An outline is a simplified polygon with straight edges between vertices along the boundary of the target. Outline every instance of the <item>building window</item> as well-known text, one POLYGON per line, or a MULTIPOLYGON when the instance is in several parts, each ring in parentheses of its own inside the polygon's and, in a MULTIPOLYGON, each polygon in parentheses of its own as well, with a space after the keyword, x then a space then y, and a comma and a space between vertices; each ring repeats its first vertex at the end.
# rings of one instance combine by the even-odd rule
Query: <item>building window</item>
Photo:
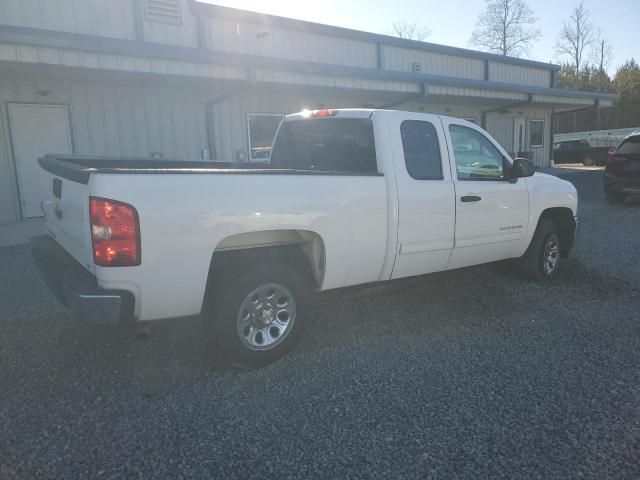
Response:
POLYGON ((285 115, 283 114, 257 114, 251 113, 247 115, 249 150, 250 152, 250 161, 263 162, 270 162, 273 142, 278 128, 285 115))
POLYGON ((529 143, 529 147, 539 147, 543 146, 544 130, 544 120, 530 120, 529 131, 530 136, 529 143))
POLYGON ((146 6, 146 20, 156 22, 175 24, 177 25, 181 23, 180 0, 146 0, 145 4, 146 6))
POLYGON ((440 155, 439 143, 436 130, 430 122, 411 120, 404 120, 400 128, 406 167, 411 177, 417 180, 443 180, 441 153, 440 155))

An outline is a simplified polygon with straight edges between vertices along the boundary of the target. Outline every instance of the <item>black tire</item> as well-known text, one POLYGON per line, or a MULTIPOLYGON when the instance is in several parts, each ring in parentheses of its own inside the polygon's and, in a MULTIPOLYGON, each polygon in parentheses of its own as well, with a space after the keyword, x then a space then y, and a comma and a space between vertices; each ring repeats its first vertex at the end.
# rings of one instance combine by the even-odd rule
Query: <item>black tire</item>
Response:
POLYGON ((526 252, 520 260, 520 270, 525 277, 536 281, 544 282, 549 281, 557 276, 561 266, 561 257, 560 253, 561 249, 560 238, 555 223, 551 220, 547 218, 543 218, 539 222, 530 245, 526 252), (549 256, 551 252, 547 249, 550 248, 555 252, 555 261, 553 268, 549 268, 550 264, 549 256))
MULTIPOLYGON (((230 364, 243 369, 251 369, 263 367, 281 358, 294 348, 299 341, 305 326, 309 290, 303 277, 293 268, 277 263, 264 263, 235 276, 232 265, 227 268, 224 282, 212 282, 216 289, 213 293, 211 305, 206 314, 210 323, 210 329, 213 340, 230 364), (272 339, 271 334, 267 335, 268 326, 258 325, 266 332, 258 337, 258 327, 248 326, 251 332, 256 332, 250 340, 247 336, 242 340, 238 327, 241 305, 246 312, 248 307, 244 303, 255 290, 270 285, 278 285, 289 291, 294 300, 287 305, 293 306, 293 318, 288 316, 287 325, 282 331, 282 337, 274 341, 273 345, 254 345, 250 348, 247 344, 256 342, 256 338, 264 338, 265 343, 272 339)), ((283 328, 279 322, 278 300, 269 301, 264 297, 250 310, 248 323, 258 322, 261 317, 260 311, 268 312, 266 322, 272 322, 270 325, 277 330, 283 328)))

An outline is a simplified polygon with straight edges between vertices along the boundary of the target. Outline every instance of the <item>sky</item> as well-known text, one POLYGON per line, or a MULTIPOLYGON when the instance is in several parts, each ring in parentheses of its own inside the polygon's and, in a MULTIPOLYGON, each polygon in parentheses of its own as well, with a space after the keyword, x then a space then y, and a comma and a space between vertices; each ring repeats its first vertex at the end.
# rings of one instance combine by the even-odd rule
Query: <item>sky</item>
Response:
MULTIPOLYGON (((414 22, 426 26, 432 31, 426 41, 463 48, 475 48, 467 43, 478 16, 484 10, 485 2, 480 0, 323 0, 310 2, 301 0, 203 0, 211 3, 276 15, 378 33, 391 34, 393 23, 399 21, 414 22)), ((608 69, 612 75, 617 67, 632 57, 640 62, 640 0, 584 0, 585 7, 589 10, 592 21, 612 43, 614 58, 608 69)), ((545 62, 564 63, 556 55, 554 46, 563 21, 568 20, 574 7, 578 5, 578 0, 536 0, 528 2, 538 19, 537 26, 542 32, 541 40, 535 43, 528 54, 522 57, 545 62)))

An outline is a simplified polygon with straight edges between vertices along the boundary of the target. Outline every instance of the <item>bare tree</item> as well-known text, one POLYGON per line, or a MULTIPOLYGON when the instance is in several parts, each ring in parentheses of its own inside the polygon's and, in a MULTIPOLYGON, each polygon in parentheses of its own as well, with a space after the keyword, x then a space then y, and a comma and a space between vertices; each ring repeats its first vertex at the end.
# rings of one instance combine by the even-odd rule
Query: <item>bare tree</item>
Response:
POLYGON ((591 60, 600 71, 605 71, 610 65, 613 59, 613 51, 611 43, 609 39, 605 37, 602 31, 598 30, 597 35, 596 33, 591 53, 591 60))
POLYGON ((470 44, 487 51, 507 56, 514 56, 518 57, 528 51, 532 43, 541 37, 541 32, 533 27, 537 20, 533 12, 524 0, 486 0, 486 10, 480 15, 476 24, 476 28, 471 35, 470 44))
POLYGON ((568 21, 564 22, 563 26, 556 44, 556 51, 559 57, 569 57, 571 66, 578 72, 583 64, 585 50, 595 42, 595 33, 593 25, 590 20, 589 12, 584 6, 582 1, 573 11, 571 16, 568 21))
POLYGON ((402 21, 398 22, 394 22, 392 26, 394 35, 400 38, 409 39, 419 41, 423 41, 431 35, 431 29, 427 27, 419 25, 415 22, 413 23, 402 21))

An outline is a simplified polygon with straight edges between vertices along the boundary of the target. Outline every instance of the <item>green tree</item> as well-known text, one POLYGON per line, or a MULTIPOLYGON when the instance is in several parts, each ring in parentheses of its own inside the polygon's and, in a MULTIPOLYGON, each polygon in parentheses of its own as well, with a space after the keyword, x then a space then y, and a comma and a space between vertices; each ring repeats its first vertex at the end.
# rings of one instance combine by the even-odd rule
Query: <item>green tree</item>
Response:
POLYGON ((619 67, 615 75, 613 83, 616 91, 619 95, 619 100, 616 107, 615 117, 618 125, 624 127, 633 127, 640 126, 640 68, 637 62, 633 58, 619 67))
POLYGON ((557 78, 557 86, 560 88, 574 89, 586 91, 610 93, 614 90, 612 81, 606 71, 595 66, 587 64, 576 72, 575 67, 571 64, 566 63, 562 66, 557 78))

